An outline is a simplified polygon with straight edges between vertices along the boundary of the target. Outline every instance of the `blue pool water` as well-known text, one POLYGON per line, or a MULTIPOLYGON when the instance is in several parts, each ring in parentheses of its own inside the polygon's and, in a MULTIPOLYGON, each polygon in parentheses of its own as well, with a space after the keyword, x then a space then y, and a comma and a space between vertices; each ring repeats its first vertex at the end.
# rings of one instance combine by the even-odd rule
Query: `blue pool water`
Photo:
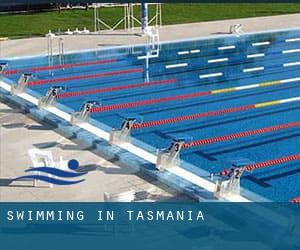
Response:
MULTIPOLYGON (((148 100, 249 85, 295 78, 299 80, 286 83, 190 98, 179 98, 175 100, 118 109, 90 114, 92 118, 112 128, 119 128, 125 115, 132 113, 140 115, 144 122, 236 107, 296 97, 300 96, 300 29, 235 36, 223 36, 204 39, 166 43, 161 45, 159 57, 150 59, 148 68, 144 59, 137 58, 146 54, 147 46, 116 48, 105 50, 73 53, 65 55, 65 65, 83 63, 82 65, 50 70, 35 70, 48 65, 48 57, 37 57, 8 59, 7 71, 18 69, 17 73, 4 75, 15 82, 23 71, 33 71, 34 75, 31 82, 47 81, 28 87, 43 96, 51 86, 65 86, 69 92, 125 86, 155 81, 173 79, 173 83, 119 89, 98 93, 58 99, 57 102, 66 106, 70 112, 78 111, 84 102, 96 99, 103 106, 148 100), (92 77, 93 74, 115 72, 101 77, 92 77), (113 60, 102 64, 88 64, 88 62, 113 60), (53 79, 59 79, 54 82, 46 82, 53 79), (218 74, 209 78, 208 74, 218 74), (149 79, 145 79, 148 71, 149 79), (87 78, 80 76, 92 76, 87 78)), ((170 144, 171 138, 179 134, 190 136, 194 140, 203 139, 293 122, 300 121, 300 100, 287 103, 252 109, 245 111, 207 117, 134 130, 132 136, 158 149, 165 148, 170 144)), ((181 152, 181 159, 209 172, 217 172, 229 167, 231 161, 241 158, 245 158, 255 162, 260 162, 300 153, 300 127, 298 127, 262 134, 186 149, 181 152)), ((243 174, 242 187, 268 199, 279 201, 287 201, 300 195, 300 161, 295 161, 243 174)), ((55 56, 53 65, 58 65, 59 59, 55 56)))

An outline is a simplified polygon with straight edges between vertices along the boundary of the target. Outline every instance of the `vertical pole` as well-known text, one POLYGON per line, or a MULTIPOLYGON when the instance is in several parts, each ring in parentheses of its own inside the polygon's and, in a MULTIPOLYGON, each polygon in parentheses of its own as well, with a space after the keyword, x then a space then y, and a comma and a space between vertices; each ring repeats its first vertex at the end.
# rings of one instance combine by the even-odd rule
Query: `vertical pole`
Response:
POLYGON ((134 6, 131 2, 130 6, 130 10, 131 18, 130 17, 131 21, 131 29, 134 29, 135 27, 134 12, 134 6))
POLYGON ((62 64, 62 60, 61 47, 61 39, 63 38, 59 38, 58 44, 59 56, 59 64, 61 65, 62 64))
MULTIPOLYGON (((59 61, 60 65, 64 65, 64 42, 63 38, 59 38, 59 61)), ((64 71, 64 68, 63 69, 64 71)))
POLYGON ((131 19, 130 21, 131 16, 131 12, 130 5, 132 4, 128 3, 127 8, 127 20, 128 26, 127 24, 129 30, 131 27, 131 19))
MULTIPOLYGON (((48 47, 48 65, 51 66, 53 65, 53 45, 52 41, 53 43, 53 38, 50 36, 49 35, 47 39, 48 43, 47 41, 48 47)), ((49 75, 53 74, 52 73, 52 72, 49 68, 49 75)))
POLYGON ((158 27, 159 13, 159 4, 156 4, 156 10, 155 19, 155 23, 156 29, 158 27))
POLYGON ((141 13, 142 27, 142 31, 145 32, 145 31, 148 27, 148 3, 142 3, 141 6, 141 13))
POLYGON ((97 6, 95 2, 94 5, 94 31, 97 32, 97 6))
POLYGON ((160 27, 162 27, 162 5, 160 2, 159 7, 159 11, 160 15, 159 13, 160 18, 158 19, 160 19, 159 23, 160 21, 160 27))
POLYGON ((126 20, 127 14, 126 6, 124 4, 123 10, 124 14, 123 12, 124 27, 124 30, 126 30, 127 24, 126 20))

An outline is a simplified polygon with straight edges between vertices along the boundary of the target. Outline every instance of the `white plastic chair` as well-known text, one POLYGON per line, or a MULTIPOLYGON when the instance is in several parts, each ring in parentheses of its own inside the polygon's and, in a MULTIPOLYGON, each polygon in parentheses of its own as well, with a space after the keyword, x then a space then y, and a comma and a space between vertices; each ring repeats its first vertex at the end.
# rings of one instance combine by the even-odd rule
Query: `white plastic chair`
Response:
MULTIPOLYGON (((28 153, 32 162, 34 168, 41 167, 56 167, 56 165, 53 159, 52 152, 50 151, 44 151, 34 148, 28 150, 28 153)), ((34 186, 37 186, 37 180, 34 180, 33 182, 34 186)), ((54 184, 50 184, 51 189, 52 188, 54 184)), ((40 174, 37 170, 36 174, 38 175, 40 174)), ((49 177, 52 175, 48 174, 49 177)))
POLYGON ((135 192, 132 190, 126 192, 115 194, 110 194, 107 192, 104 193, 104 201, 107 202, 130 202, 134 201, 135 197, 135 192))
MULTIPOLYGON (((110 194, 107 192, 104 193, 104 201, 107 202, 133 202, 135 198, 135 192, 132 190, 121 193, 115 194, 110 194)), ((121 226, 125 226, 125 228, 128 228, 129 227, 131 232, 134 232, 134 225, 132 221, 123 221, 122 219, 118 221, 113 221, 112 225, 114 234, 115 233, 117 233, 117 229, 121 227, 121 226)), ((104 229, 107 230, 109 225, 108 221, 107 223, 104 224, 104 229)), ((125 209, 123 205, 122 207, 124 209, 125 209)))

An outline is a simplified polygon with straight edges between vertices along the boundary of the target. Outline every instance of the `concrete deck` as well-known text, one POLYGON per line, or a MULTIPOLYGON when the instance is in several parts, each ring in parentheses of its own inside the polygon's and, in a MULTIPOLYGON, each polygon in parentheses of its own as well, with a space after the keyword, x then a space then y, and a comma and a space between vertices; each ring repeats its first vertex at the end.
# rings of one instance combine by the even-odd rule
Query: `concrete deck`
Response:
MULTIPOLYGON (((124 192, 131 189, 137 192, 137 199, 166 200, 188 200, 186 196, 177 193, 151 179, 143 177, 129 169, 119 167, 117 162, 108 162, 82 146, 59 135, 50 126, 33 121, 19 110, 0 103, 0 200, 5 201, 103 201, 103 192, 115 193, 124 192), (13 183, 9 186, 9 179, 24 174, 24 170, 31 165, 27 150, 33 147, 52 150, 56 157, 62 156, 67 160, 74 158, 78 160, 83 168, 89 172, 85 182, 76 185, 64 187, 55 186, 51 189, 46 187, 32 188, 32 182, 23 182, 13 183)), ((231 24, 241 23, 246 32, 299 27, 300 21, 300 14, 220 21, 200 23, 166 26, 160 29, 160 36, 162 41, 169 40, 189 38, 227 33, 231 24)), ((146 39, 138 34, 121 31, 110 32, 106 31, 99 35, 79 36, 65 36, 65 51, 83 49, 139 43, 143 43, 146 39)), ((46 54, 47 44, 46 38, 32 38, 30 39, 12 40, 1 42, 1 57, 7 57, 46 54)), ((58 51, 56 46, 53 51, 58 51)))
MULTIPOLYGON (((292 14, 288 15, 283 15, 267 17, 249 18, 230 20, 207 22, 187 24, 163 26, 160 30, 160 37, 161 41, 180 39, 193 38, 202 36, 227 34, 229 30, 230 25, 239 23, 243 25, 243 30, 246 32, 262 31, 272 29, 279 29, 300 27, 300 14, 292 14)), ((142 37, 139 30, 131 31, 104 31, 100 34, 90 35, 62 36, 64 39, 64 43, 65 51, 84 49, 90 49, 111 46, 117 46, 127 44, 145 43, 145 37, 142 37)), ((27 56, 32 55, 47 54, 47 38, 42 37, 26 39, 11 40, 0 42, 0 57, 27 56)), ((58 43, 58 38, 54 38, 57 40, 53 42, 54 53, 58 51, 58 43)))
POLYGON ((105 191, 113 194, 133 190, 136 194, 136 201, 146 199, 158 201, 187 200, 186 196, 177 193, 149 178, 141 177, 130 169, 120 168, 114 160, 110 162, 105 160, 82 146, 61 136, 54 131, 52 127, 46 124, 41 124, 34 121, 17 109, 0 103, 0 201, 103 201, 103 195, 105 191), (40 182, 38 187, 33 187, 33 181, 28 181, 16 182, 10 183, 10 179, 15 177, 24 175, 24 170, 31 166, 31 162, 26 150, 34 147, 46 150, 51 150, 56 160, 61 156, 66 160, 76 159, 80 162, 81 170, 89 173, 84 177, 87 181, 71 186, 55 186, 51 188, 40 182))

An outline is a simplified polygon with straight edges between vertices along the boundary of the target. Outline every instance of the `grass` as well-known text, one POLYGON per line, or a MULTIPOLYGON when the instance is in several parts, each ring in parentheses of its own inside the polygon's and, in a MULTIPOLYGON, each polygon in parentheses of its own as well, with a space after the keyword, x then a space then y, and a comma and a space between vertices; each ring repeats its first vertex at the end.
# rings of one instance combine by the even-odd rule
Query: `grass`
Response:
MULTIPOLYGON (((163 25, 172 24, 198 22, 216 20, 233 19, 237 18, 265 16, 285 14, 296 13, 300 13, 300 4, 163 4, 162 10, 163 14, 163 25)), ((22 14, 10 15, 4 14, 0 15, 0 37, 17 38, 35 36, 42 36, 50 30, 54 31, 70 29, 72 30, 76 28, 83 29, 83 26, 93 31, 93 9, 83 10, 73 9, 75 10, 56 11, 31 14, 22 14)), ((109 8, 101 9, 101 16, 108 24, 112 25, 118 21, 123 15, 123 8, 109 8)), ((139 16, 139 7, 135 7, 136 16, 139 16)), ((152 5, 150 8, 150 15, 154 14, 154 9, 152 5)))

